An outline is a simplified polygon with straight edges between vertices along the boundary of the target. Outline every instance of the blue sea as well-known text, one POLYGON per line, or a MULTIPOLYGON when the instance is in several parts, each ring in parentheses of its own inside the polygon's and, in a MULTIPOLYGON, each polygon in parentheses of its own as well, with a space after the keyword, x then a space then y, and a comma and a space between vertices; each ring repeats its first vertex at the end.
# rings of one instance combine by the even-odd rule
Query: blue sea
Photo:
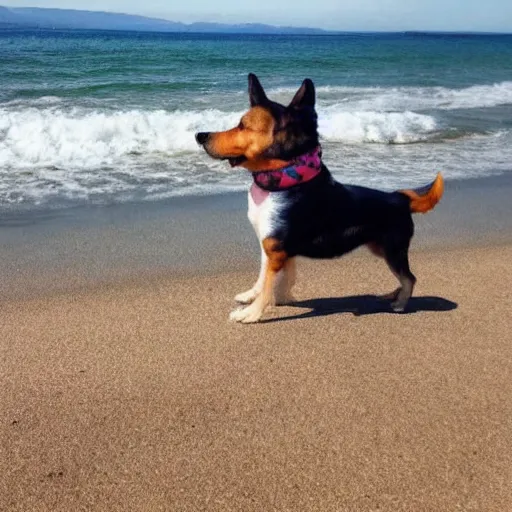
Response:
POLYGON ((92 31, 0 30, 0 210, 66 207, 82 204, 108 204, 130 201, 150 201, 177 195, 215 193, 246 188, 250 177, 240 169, 230 169, 227 163, 212 161, 195 145, 194 132, 220 130, 235 126, 247 106, 247 72, 256 72, 271 98, 286 104, 305 77, 312 77, 317 87, 317 107, 325 162, 340 180, 387 189, 426 183, 440 170, 448 179, 480 177, 512 171, 512 35, 396 34, 353 34, 321 36, 283 36, 170 34, 92 31))

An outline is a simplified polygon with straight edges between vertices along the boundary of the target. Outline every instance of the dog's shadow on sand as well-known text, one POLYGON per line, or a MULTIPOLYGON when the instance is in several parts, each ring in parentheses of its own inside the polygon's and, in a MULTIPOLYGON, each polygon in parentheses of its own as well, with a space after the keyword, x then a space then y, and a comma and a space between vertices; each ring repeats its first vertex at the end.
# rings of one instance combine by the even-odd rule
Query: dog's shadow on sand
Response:
POLYGON ((374 295, 358 295, 354 296, 323 298, 295 301, 287 305, 287 307, 306 308, 310 310, 302 313, 265 320, 261 323, 269 323, 313 317, 326 316, 335 314, 348 313, 358 316, 387 313, 392 314, 410 314, 425 311, 434 311, 438 312, 455 310, 458 306, 457 303, 451 301, 440 297, 428 296, 412 297, 407 304, 405 311, 397 313, 393 311, 388 301, 374 295))

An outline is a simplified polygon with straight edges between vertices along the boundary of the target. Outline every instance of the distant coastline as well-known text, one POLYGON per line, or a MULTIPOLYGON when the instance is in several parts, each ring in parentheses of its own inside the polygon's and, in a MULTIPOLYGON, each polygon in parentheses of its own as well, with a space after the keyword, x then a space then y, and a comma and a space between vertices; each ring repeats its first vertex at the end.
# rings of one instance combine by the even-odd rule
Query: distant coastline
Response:
POLYGON ((317 28, 277 26, 257 23, 230 24, 203 22, 198 22, 187 24, 163 19, 118 13, 64 9, 42 8, 17 8, 0 6, 0 29, 15 29, 19 28, 42 29, 74 29, 97 30, 141 31, 154 32, 193 33, 219 33, 250 34, 319 35, 340 33, 336 31, 329 31, 317 28))

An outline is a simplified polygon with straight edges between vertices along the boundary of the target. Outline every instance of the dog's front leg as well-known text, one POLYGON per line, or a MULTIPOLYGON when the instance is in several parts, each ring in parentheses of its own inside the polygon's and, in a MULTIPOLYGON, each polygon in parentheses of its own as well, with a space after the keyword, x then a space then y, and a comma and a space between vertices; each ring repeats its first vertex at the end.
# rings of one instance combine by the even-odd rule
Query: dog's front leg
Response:
POLYGON ((252 288, 235 296, 235 301, 242 304, 251 304, 261 292, 263 288, 264 281, 267 261, 267 256, 262 246, 261 251, 261 262, 259 276, 252 288))
POLYGON ((286 261, 285 267, 278 273, 275 291, 275 304, 279 306, 289 304, 295 301, 291 291, 296 281, 296 258, 291 258, 286 261))
POLYGON ((288 256, 282 248, 281 242, 273 238, 267 238, 263 241, 262 245, 266 258, 264 266, 264 273, 263 286, 261 292, 256 298, 252 304, 244 308, 233 311, 230 315, 230 319, 238 322, 247 323, 251 323, 258 322, 266 309, 272 302, 275 284, 277 275, 285 266, 288 260, 288 256))

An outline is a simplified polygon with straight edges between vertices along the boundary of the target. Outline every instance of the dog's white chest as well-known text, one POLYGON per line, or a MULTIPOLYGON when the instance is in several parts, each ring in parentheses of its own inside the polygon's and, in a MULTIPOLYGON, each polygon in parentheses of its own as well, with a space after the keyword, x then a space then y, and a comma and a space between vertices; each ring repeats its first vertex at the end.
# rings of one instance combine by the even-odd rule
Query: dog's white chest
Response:
POLYGON ((260 242, 271 235, 276 226, 279 211, 282 203, 277 194, 264 191, 253 184, 250 189, 248 195, 248 217, 255 230, 260 242))

